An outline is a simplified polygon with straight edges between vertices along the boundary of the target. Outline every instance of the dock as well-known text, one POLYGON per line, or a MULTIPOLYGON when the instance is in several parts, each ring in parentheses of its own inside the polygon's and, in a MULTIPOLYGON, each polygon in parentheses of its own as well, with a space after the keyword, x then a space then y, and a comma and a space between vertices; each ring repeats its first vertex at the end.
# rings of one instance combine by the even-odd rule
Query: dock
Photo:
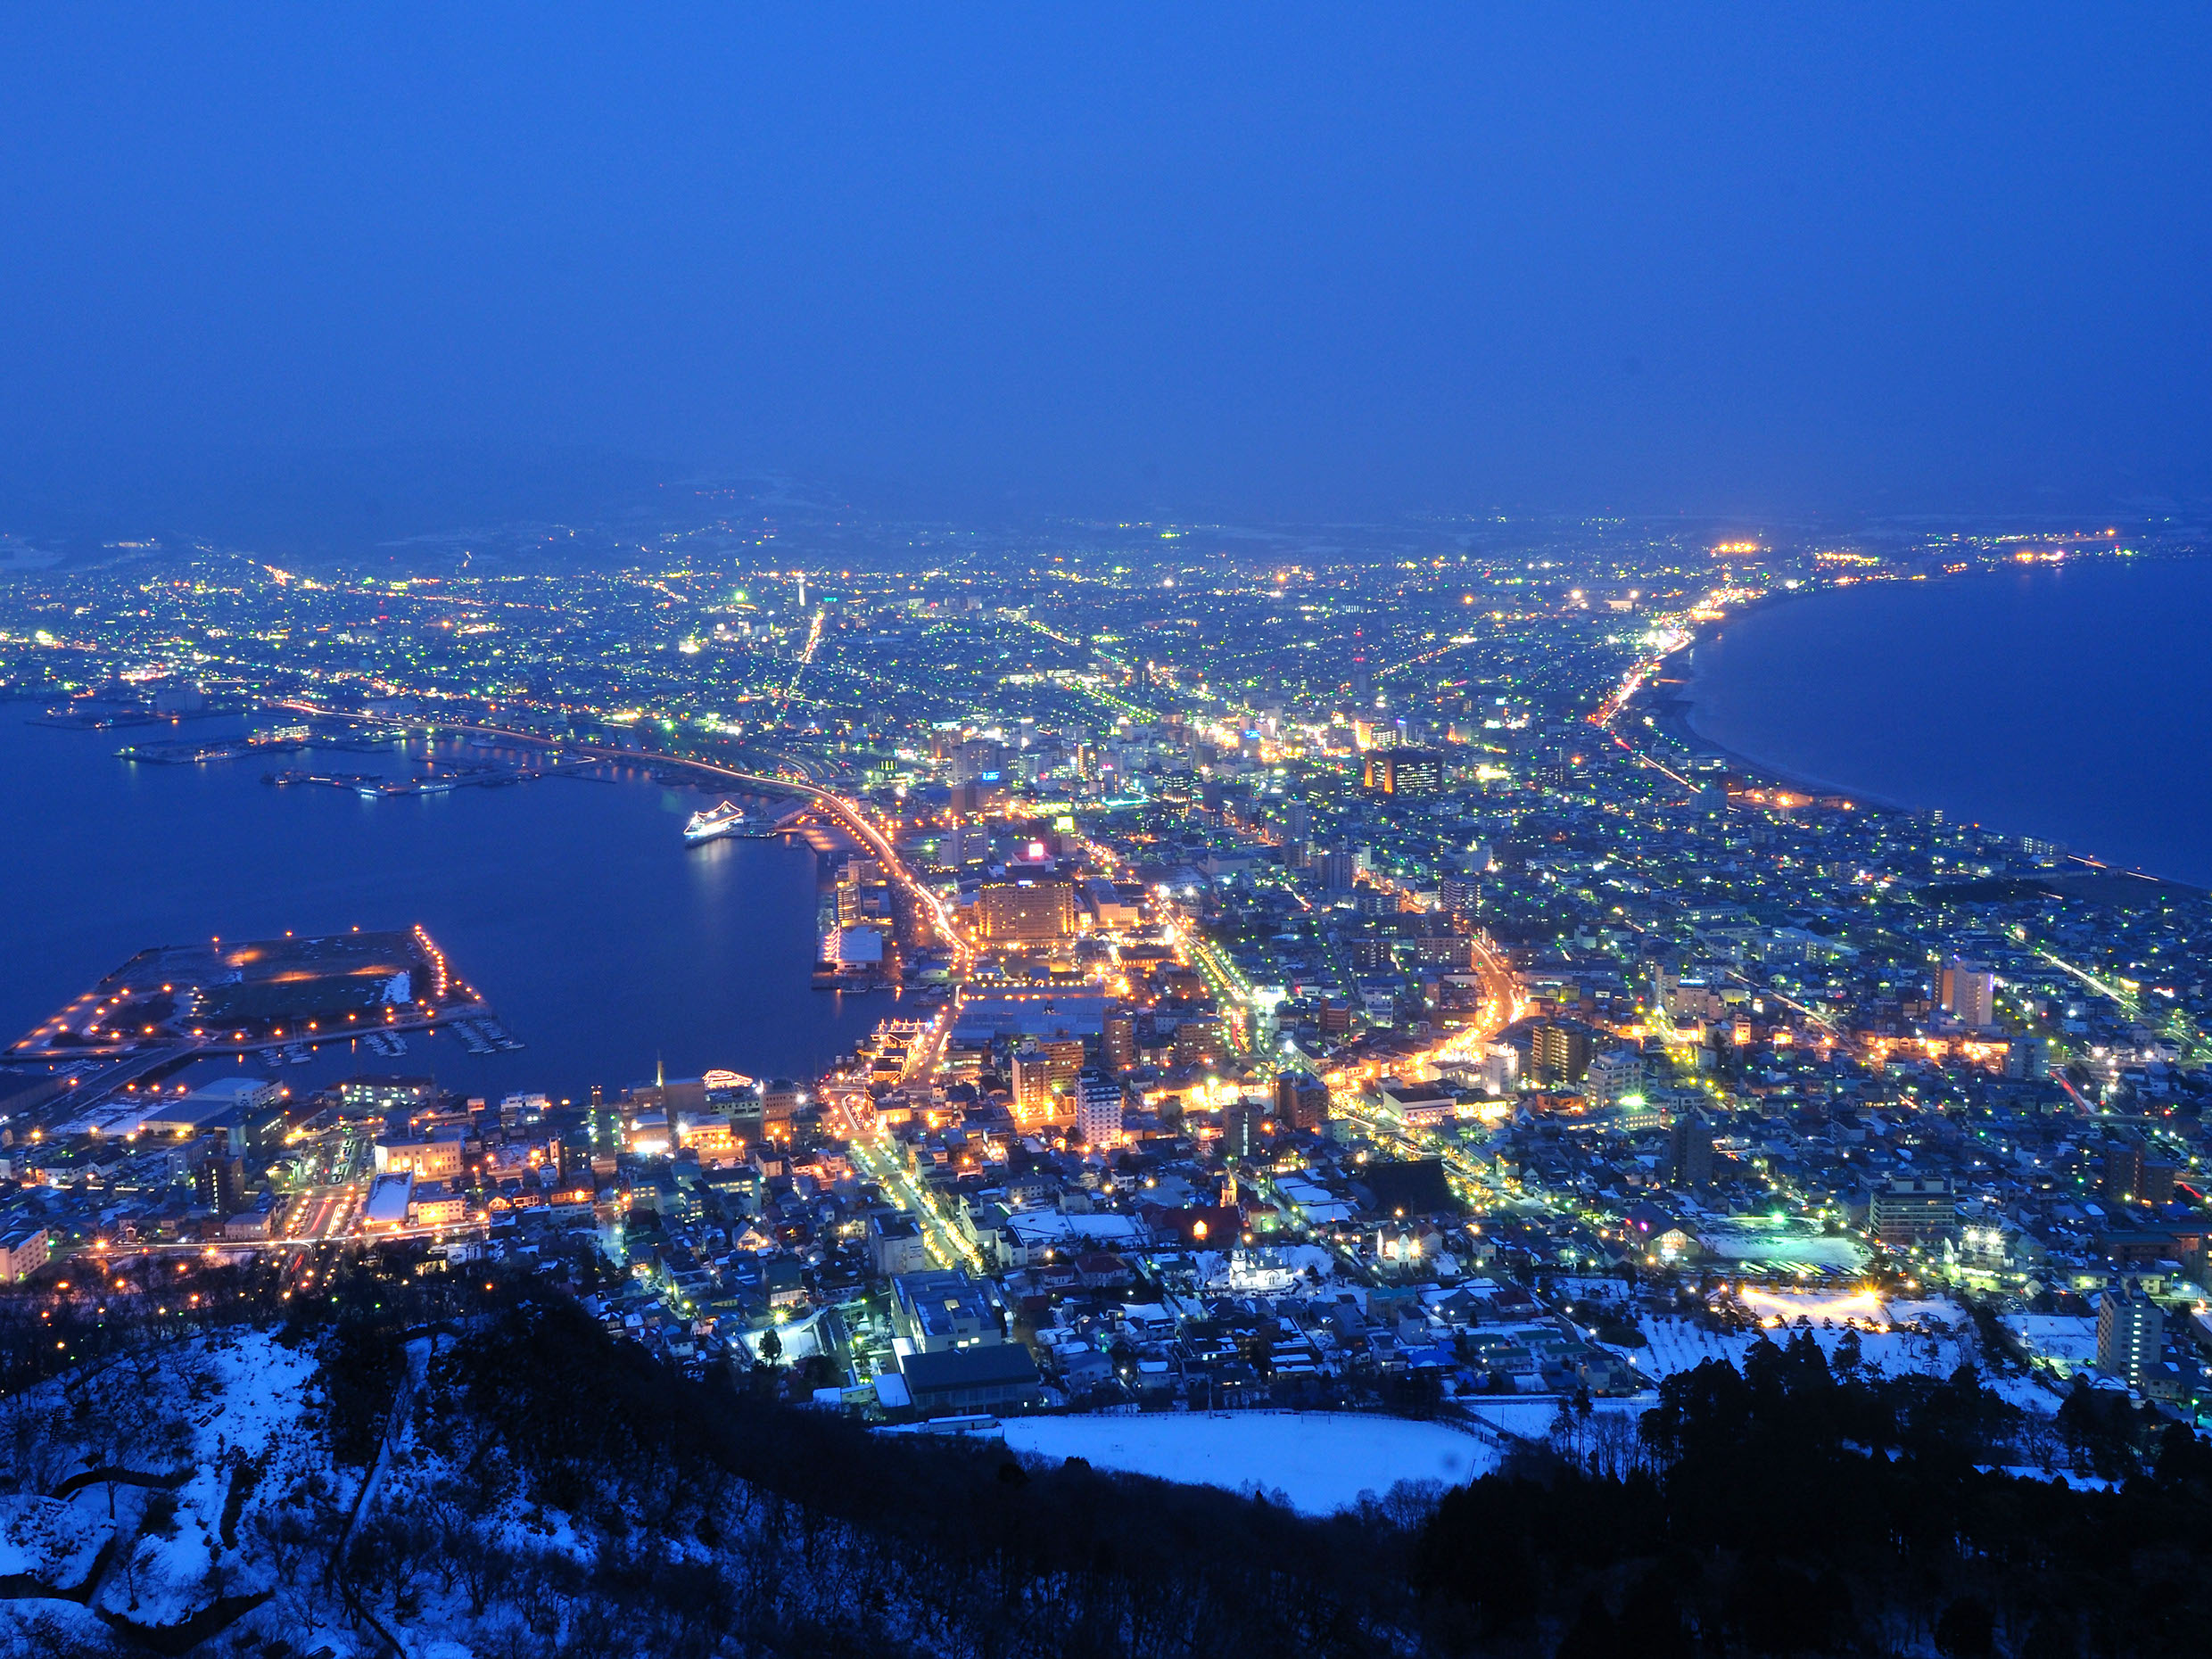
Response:
POLYGON ((507 787, 555 776, 571 776, 586 772, 597 763, 549 761, 541 765, 522 767, 472 766, 447 763, 429 775, 395 778, 378 773, 318 772, 305 769, 287 769, 265 774, 262 781, 274 787, 314 786, 338 788, 367 798, 414 796, 450 793, 459 788, 507 787))

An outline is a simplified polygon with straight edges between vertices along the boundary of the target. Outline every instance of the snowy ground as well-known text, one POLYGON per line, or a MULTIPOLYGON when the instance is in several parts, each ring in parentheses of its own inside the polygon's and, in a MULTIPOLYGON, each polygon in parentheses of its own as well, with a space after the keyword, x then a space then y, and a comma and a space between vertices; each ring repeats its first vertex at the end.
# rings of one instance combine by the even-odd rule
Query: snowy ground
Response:
MULTIPOLYGON (((32 1597, 0 1603, 0 1651, 24 1652, 30 1623, 55 1618, 89 1636, 100 1631, 96 1613, 124 1614, 147 1626, 174 1623, 203 1610, 219 1594, 285 1589, 265 1523, 300 1500, 279 1552, 295 1572, 311 1555, 318 1564, 348 1493, 311 1422, 316 1408, 313 1356, 250 1330, 159 1344, 116 1358, 83 1374, 72 1396, 52 1382, 23 1397, 5 1476, 19 1490, 0 1498, 0 1572, 27 1574, 56 1589, 87 1585, 92 1605, 32 1597), (63 1499, 31 1495, 78 1470, 124 1468, 156 1484, 94 1481, 63 1499), (111 1548, 103 1569, 89 1579, 102 1547, 111 1548)), ((315 1620, 294 1620, 293 1630, 318 1635, 315 1620)))
MULTIPOLYGON (((1934 1300, 1875 1305, 1869 1314, 1850 1298, 1849 1311, 1857 1320, 1862 1369, 1892 1377, 1918 1373, 1947 1378, 1960 1364, 1972 1363, 1981 1370, 1984 1382, 2018 1407, 2048 1413, 2057 1407, 2058 1398, 2025 1376, 1993 1374, 1981 1351, 1968 1314, 1952 1303, 1934 1300)), ((1713 1333, 1692 1319, 1646 1316, 1639 1323, 1648 1346, 1622 1352, 1646 1375, 1656 1381, 1713 1358, 1723 1358, 1741 1368, 1746 1350, 1762 1335, 1785 1343, 1800 1329, 1794 1316, 1801 1311, 1811 1319, 1810 1333, 1831 1358, 1847 1327, 1842 1318, 1823 1317, 1822 1299, 1806 1296, 1803 1309, 1780 1305, 1789 1299, 1766 1295, 1762 1300, 1782 1323, 1771 1328, 1731 1334, 1713 1333)))
POLYGON ((78 1503, 36 1495, 12 1494, 0 1498, 0 1575, 30 1574, 53 1586, 66 1587, 80 1584, 91 1571, 95 1555, 112 1532, 95 1498, 78 1503))
MULTIPOLYGON (((1794 1325, 1729 1334, 1711 1333, 1692 1320, 1647 1316, 1640 1322, 1648 1347, 1628 1351, 1629 1359, 1645 1374, 1658 1380, 1712 1358, 1723 1358, 1741 1368, 1746 1354, 1762 1335, 1785 1344, 1797 1332, 1794 1325)), ((1859 1335, 1863 1367, 1893 1376, 1916 1372, 1947 1377, 1961 1363, 1978 1359, 1970 1327, 1961 1325, 1947 1334, 1860 1329, 1859 1335)), ((1822 1349, 1832 1357, 1846 1329, 1840 1322, 1824 1325, 1817 1321, 1810 1331, 1822 1349)))
POLYGON ((1008 1448, 1055 1461, 1077 1455, 1096 1466, 1238 1490, 1280 1491, 1300 1511, 1322 1515, 1354 1505, 1365 1492, 1380 1496, 1399 1482, 1461 1483, 1495 1465, 1497 1451, 1466 1432, 1438 1424, 1351 1414, 1241 1412, 1033 1417, 1010 1420, 1003 1425, 1008 1448))

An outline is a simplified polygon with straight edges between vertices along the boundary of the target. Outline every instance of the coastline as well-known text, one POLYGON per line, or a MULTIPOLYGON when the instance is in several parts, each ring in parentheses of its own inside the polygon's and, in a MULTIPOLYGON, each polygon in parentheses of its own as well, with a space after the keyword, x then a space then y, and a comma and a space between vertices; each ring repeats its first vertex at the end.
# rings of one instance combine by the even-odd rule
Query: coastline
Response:
MULTIPOLYGON (((456 1041, 416 1042, 409 1061, 479 1095, 524 1087, 580 1099, 594 1082, 613 1089, 652 1075, 657 1055, 675 1076, 723 1065, 762 1076, 813 1076, 866 1034, 894 1003, 820 995, 810 984, 819 949, 820 860, 802 838, 741 838, 687 847, 680 827, 703 797, 656 782, 635 754, 618 788, 476 790, 369 800, 333 789, 270 789, 243 763, 132 770, 113 758, 118 735, 30 725, 37 699, 15 699, 0 724, 0 747, 26 797, 18 856, 83 899, 66 931, 21 906, 9 920, 10 964, 0 978, 8 1042, 150 942, 212 934, 244 938, 422 921, 493 1004, 527 1052, 478 1057, 456 1041), (249 866, 257 879, 237 886, 225 873, 249 866)), ((296 1086, 349 1061, 285 1074, 296 1086)), ((394 759, 372 763, 396 774, 415 769, 394 759)))
MULTIPOLYGON (((1695 660, 1699 647, 1725 623, 1702 623, 1692 640, 1661 660, 1661 669, 1631 702, 1643 705, 1662 734, 1692 754, 1720 757, 1733 770, 1767 785, 1809 795, 1842 796, 1885 812, 1924 815, 1927 809, 1918 809, 1843 781, 1817 778, 1737 750, 1699 730, 1695 722, 1698 673, 1695 660)), ((1760 607, 1752 607, 1738 615, 1747 615, 1760 607)))
MULTIPOLYGON (((1838 797, 1875 810, 1922 818, 1957 809, 1914 805, 1850 782, 1770 761, 1725 743, 1701 728, 1696 718, 1709 672, 1699 661, 1700 649, 1713 643, 1726 628, 1772 608, 1836 591, 1833 583, 1767 593, 1721 620, 1699 623, 1690 640, 1661 660, 1658 670, 1631 701, 1651 718, 1655 731, 1689 754, 1721 760, 1732 772, 1761 784, 1809 795, 1838 797)), ((2212 887, 2070 850, 2064 854, 2067 865, 2042 879, 2056 893, 2097 897, 2086 889, 2119 886, 2141 896, 2157 887, 2200 898, 2212 892, 2212 887)), ((2051 831, 1988 821, 1959 814, 1957 821, 2005 835, 2052 835, 2051 831)), ((1948 587, 1969 578, 2015 574, 2001 570, 1979 570, 1950 576, 1895 578, 1948 587)))

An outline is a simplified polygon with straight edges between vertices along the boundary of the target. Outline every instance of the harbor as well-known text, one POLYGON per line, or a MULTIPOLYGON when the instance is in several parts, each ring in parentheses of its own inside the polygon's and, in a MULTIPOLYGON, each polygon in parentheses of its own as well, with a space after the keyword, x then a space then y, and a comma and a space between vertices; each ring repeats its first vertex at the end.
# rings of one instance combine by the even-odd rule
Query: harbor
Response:
MULTIPOLYGON (((0 763, 23 782, 21 846, 38 881, 74 895, 74 921, 62 929, 20 906, 0 929, 0 1045, 21 1036, 151 941, 326 935, 395 917, 416 920, 496 999, 496 1024, 520 1052, 488 1035, 473 1044, 466 1007, 417 1024, 404 1013, 351 1044, 309 1033, 310 1064, 286 1059, 283 1045, 211 1044, 198 1060, 265 1073, 296 1094, 362 1070, 436 1075, 445 1085, 493 1096, 525 1084, 571 1099, 651 1076, 656 1052, 687 1075, 739 1055, 767 1075, 813 1075, 868 1030, 893 1000, 814 995, 807 988, 819 948, 817 906, 821 871, 805 801, 664 760, 441 730, 384 715, 346 723, 285 708, 314 732, 306 752, 259 764, 144 765, 116 758, 121 735, 31 722, 37 705, 18 705, 18 719, 0 722, 0 763), (361 796, 359 781, 482 777, 508 768, 591 780, 589 787, 518 789, 476 783, 435 791, 361 796), (689 816, 726 798, 746 809, 750 832, 688 846, 681 832, 689 816), (282 769, 349 780, 278 787, 261 779, 282 769)), ((175 1052, 120 1059, 62 1052, 0 1072, 34 1081, 80 1065, 76 1090, 131 1081, 119 1068, 175 1066, 175 1052)), ((185 723, 185 733, 213 739, 276 722, 267 717, 185 723)), ((159 726, 131 738, 171 736, 159 726)))
POLYGON ((190 739, 161 740, 124 747, 117 751, 118 757, 138 764, 189 765, 240 758, 254 754, 296 751, 307 746, 305 733, 285 733, 196 741, 190 739))
POLYGON ((367 798, 417 796, 445 794, 469 788, 498 788, 553 777, 597 776, 593 762, 548 757, 542 763, 522 766, 481 765, 433 759, 426 763, 430 770, 422 775, 394 777, 381 773, 287 769, 265 774, 262 782, 278 788, 306 786, 336 788, 367 798))
POLYGON ((252 1058, 270 1071, 311 1064, 327 1045, 390 1061, 408 1052, 409 1038, 450 1027, 473 1052, 487 1054, 520 1049, 475 990, 452 972, 442 950, 420 924, 411 929, 153 947, 140 951, 0 1054, 0 1096, 34 1128, 58 1111, 78 1116, 120 1096, 140 1096, 158 1091, 162 1079, 210 1058, 252 1058))
POLYGON ((450 970, 445 953, 419 924, 409 931, 363 932, 186 945, 161 945, 140 951, 21 1038, 6 1052, 14 1063, 126 1058, 164 1050, 276 1051, 388 1031, 397 1033, 491 1013, 475 990, 450 970))

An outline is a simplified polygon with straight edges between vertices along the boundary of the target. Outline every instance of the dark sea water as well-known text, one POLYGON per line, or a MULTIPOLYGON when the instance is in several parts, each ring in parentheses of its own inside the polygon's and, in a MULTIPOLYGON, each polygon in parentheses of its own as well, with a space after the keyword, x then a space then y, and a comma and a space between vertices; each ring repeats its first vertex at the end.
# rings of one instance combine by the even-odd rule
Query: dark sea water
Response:
POLYGON ((658 786, 641 774, 609 780, 571 777, 421 797, 367 799, 330 788, 266 786, 262 774, 282 767, 404 775, 415 769, 397 749, 377 755, 317 750, 181 766, 130 764, 114 751, 136 739, 233 734, 242 722, 215 720, 120 731, 65 731, 28 725, 37 705, 0 703, 0 1038, 10 1043, 135 951, 160 943, 425 926, 460 976, 486 996, 524 1051, 477 1058, 453 1036, 417 1036, 396 1061, 332 1044, 310 1064, 269 1069, 294 1089, 357 1070, 435 1075, 450 1087, 491 1097, 524 1089, 581 1101, 594 1082, 614 1088, 653 1077, 657 1056, 672 1077, 720 1066, 758 1075, 811 1076, 894 1008, 888 994, 848 998, 809 988, 816 950, 817 855, 801 841, 730 839, 688 848, 679 835, 685 818, 718 796, 658 786))
POLYGON ((2073 851, 2183 881, 2212 887, 2212 560, 2105 560, 1944 582, 1867 583, 1770 606, 1726 625, 1695 653, 1692 726, 1712 742, 1793 776, 1997 829, 2064 842, 2073 851))

